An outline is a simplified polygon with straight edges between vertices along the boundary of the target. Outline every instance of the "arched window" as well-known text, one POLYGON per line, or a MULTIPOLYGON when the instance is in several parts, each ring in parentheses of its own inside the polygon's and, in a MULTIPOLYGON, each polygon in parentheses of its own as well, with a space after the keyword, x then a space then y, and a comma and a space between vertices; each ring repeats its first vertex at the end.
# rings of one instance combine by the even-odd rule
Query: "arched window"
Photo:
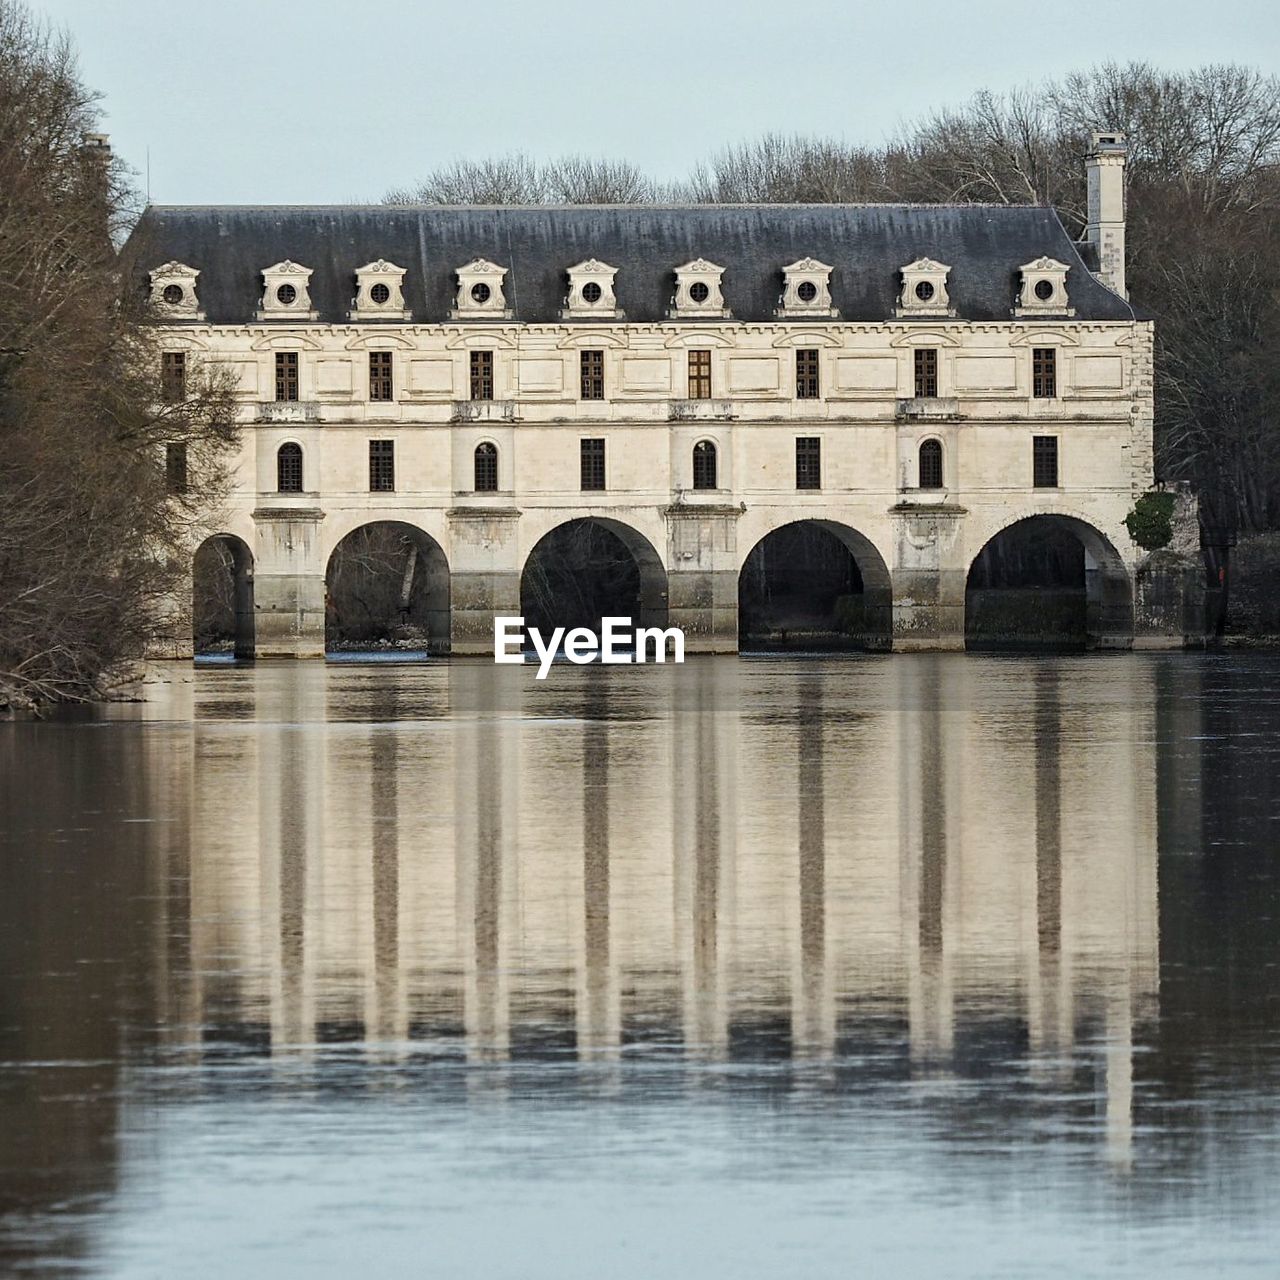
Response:
POLYGON ((943 489, 943 452, 941 442, 935 439, 930 439, 922 442, 919 449, 918 482, 920 489, 943 489))
POLYGON ((288 442, 281 445, 277 453, 277 490, 283 493, 303 492, 303 461, 302 448, 296 443, 288 442))
POLYGON ((498 453, 495 444, 483 442, 476 447, 474 455, 474 491, 479 492, 494 492, 498 490, 498 453))
POLYGON ((713 490, 717 488, 717 452, 715 444, 710 441, 699 441, 693 448, 693 486, 695 490, 713 490))

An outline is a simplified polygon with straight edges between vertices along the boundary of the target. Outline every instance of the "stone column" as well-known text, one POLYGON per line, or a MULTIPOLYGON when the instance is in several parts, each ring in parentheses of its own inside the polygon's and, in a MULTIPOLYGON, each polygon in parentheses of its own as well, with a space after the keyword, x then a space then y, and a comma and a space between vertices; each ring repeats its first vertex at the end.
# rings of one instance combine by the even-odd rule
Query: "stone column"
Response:
POLYGON ((664 510, 668 531, 668 625, 684 630, 686 653, 737 652, 738 642, 738 597, 737 522, 745 507, 688 503, 672 505, 664 510))
POLYGON ((450 530, 450 624, 451 652, 455 654, 493 654, 494 617, 520 615, 520 579, 517 538, 520 511, 514 508, 482 507, 454 507, 447 514, 450 530))
POLYGON ((323 657, 325 652, 325 571, 319 533, 324 514, 319 508, 259 508, 252 513, 255 524, 254 573, 255 651, 257 657, 323 657))
POLYGON ((965 591, 967 575, 962 530, 966 509, 955 504, 901 503, 890 510, 893 532, 893 561, 891 568, 893 595, 892 648, 899 651, 962 650, 965 645, 965 591))

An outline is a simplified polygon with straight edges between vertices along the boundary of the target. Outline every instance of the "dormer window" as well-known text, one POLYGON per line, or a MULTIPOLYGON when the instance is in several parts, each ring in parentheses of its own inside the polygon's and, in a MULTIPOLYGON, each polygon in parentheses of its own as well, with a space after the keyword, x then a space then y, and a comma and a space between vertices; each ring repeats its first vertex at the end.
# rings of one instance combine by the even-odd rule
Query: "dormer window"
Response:
POLYGON ((255 318, 259 320, 313 321, 319 318, 311 306, 309 283, 313 270, 288 260, 263 269, 264 288, 259 309, 255 318))
POLYGON ((902 286, 896 310, 897 317, 954 317, 955 312, 950 303, 948 287, 949 266, 926 257, 921 257, 901 268, 902 286))
POLYGON ((149 272, 151 304, 164 319, 204 320, 204 314, 199 308, 196 285, 199 271, 180 262, 171 261, 149 272))
POLYGON ((1018 316, 1054 315, 1074 316, 1074 310, 1070 305, 1066 282, 1069 266, 1048 257, 1043 257, 1020 267, 1021 285, 1014 314, 1018 316))
POLYGON ((669 313, 672 318, 727 318, 731 315, 724 302, 721 285, 724 268, 700 258, 676 267, 676 287, 669 313))
POLYGON ((478 258, 457 269, 458 287, 455 305, 449 318, 457 320, 478 319, 511 319, 513 314, 507 306, 504 294, 504 283, 507 269, 484 259, 478 258))
POLYGON ((618 269, 596 259, 589 259, 568 268, 569 283, 567 295, 561 313, 561 319, 622 319, 623 313, 618 309, 613 283, 618 269))
POLYGON ((403 280, 407 270, 381 258, 356 269, 357 290, 351 306, 350 319, 354 321, 405 321, 411 318, 403 296, 403 280))
POLYGON ((781 318, 834 318, 839 315, 832 303, 829 286, 831 267, 813 258, 804 258, 783 268, 784 280, 783 292, 776 313, 781 318))

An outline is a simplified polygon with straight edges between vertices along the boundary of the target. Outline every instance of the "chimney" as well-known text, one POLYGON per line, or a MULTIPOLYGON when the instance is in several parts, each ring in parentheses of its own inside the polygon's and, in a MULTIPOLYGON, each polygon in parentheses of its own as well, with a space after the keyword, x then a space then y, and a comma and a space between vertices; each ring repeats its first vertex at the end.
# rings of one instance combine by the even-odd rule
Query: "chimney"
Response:
POLYGON ((87 157, 91 157, 105 166, 112 159, 112 150, 109 140, 109 135, 102 133, 82 132, 81 152, 87 157))
POLYGON ((1091 134, 1091 147, 1086 164, 1088 220, 1084 240, 1095 246, 1099 267, 1096 274, 1099 279, 1122 297, 1127 298, 1125 275, 1125 169, 1127 149, 1125 134, 1109 131, 1098 131, 1091 134))

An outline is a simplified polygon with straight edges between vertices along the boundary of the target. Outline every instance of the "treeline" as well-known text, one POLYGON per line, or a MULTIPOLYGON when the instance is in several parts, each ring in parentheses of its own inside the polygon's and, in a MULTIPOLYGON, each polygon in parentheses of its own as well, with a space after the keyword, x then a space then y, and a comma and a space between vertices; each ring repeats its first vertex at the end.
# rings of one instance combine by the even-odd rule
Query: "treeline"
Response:
POLYGON ((1172 74, 1147 64, 1108 64, 1030 88, 978 95, 963 105, 936 110, 883 146, 858 145, 830 138, 771 135, 722 150, 681 181, 660 183, 626 160, 572 156, 542 161, 523 155, 451 162, 413 186, 387 194, 386 202, 467 203, 986 202, 1052 204, 1077 235, 1086 220, 1084 160, 1092 130, 1121 130, 1128 135, 1128 281, 1132 300, 1156 315, 1157 468, 1161 479, 1195 482, 1205 522, 1253 531, 1280 527, 1280 370, 1275 355, 1280 319, 1280 80, 1243 66, 1214 65, 1172 74))
POLYGON ((113 676, 165 628, 172 589, 187 571, 190 528, 221 490, 223 458, 236 433, 225 376, 191 365, 181 399, 157 406, 160 361, 139 300, 126 292, 113 239, 137 204, 120 165, 90 137, 99 120, 95 97, 80 80, 72 47, 11 0, 0 0, 0 710, 101 696, 113 676))

